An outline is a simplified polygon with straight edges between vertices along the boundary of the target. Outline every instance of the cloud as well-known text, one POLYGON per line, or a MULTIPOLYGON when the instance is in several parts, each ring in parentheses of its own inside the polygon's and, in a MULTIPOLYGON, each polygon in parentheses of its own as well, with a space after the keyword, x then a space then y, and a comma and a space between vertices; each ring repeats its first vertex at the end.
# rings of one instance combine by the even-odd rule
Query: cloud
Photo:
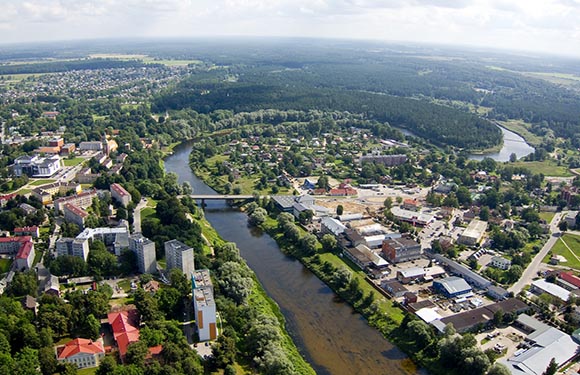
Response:
POLYGON ((23 0, 0 0, 0 27, 2 31, 2 41, 9 42, 79 38, 154 36, 258 35, 362 38, 409 41, 470 44, 508 48, 528 48, 535 50, 570 53, 580 55, 580 27, 576 25, 580 19, 580 0, 23 0))

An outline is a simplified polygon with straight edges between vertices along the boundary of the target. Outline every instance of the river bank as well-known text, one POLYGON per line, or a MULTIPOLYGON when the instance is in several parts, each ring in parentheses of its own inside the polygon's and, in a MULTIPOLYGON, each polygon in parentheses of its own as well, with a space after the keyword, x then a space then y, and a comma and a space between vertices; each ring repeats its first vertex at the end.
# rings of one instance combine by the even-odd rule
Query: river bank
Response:
MULTIPOLYGON (((413 364, 403 353, 390 343, 359 314, 353 314, 352 307, 338 299, 331 289, 297 260, 284 254, 273 238, 258 228, 248 228, 246 214, 227 206, 224 202, 208 201, 205 211, 206 218, 223 239, 237 244, 242 256, 257 276, 269 297, 275 300, 286 320, 286 328, 299 350, 318 374, 323 375, 378 374, 376 373, 405 374, 415 373, 413 364)), ((182 145, 174 149, 174 154, 167 158, 165 164, 167 172, 177 173, 180 183, 190 182, 197 194, 217 194, 193 174, 188 165, 191 143, 182 145)))

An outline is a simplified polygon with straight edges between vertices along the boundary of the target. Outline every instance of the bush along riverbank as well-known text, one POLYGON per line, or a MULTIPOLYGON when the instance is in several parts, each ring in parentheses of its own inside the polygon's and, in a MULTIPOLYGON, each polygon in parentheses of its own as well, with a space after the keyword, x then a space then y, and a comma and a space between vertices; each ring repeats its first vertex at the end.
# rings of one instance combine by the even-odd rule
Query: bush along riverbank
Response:
MULTIPOLYGON (((458 335, 452 326, 447 327, 443 335, 437 335, 432 327, 401 309, 398 305, 377 291, 366 279, 364 273, 351 266, 338 255, 338 246, 335 238, 328 234, 319 238, 305 230, 294 221, 293 215, 276 211, 271 201, 266 199, 250 203, 244 207, 250 224, 261 228, 274 238, 283 252, 298 259, 319 278, 335 291, 338 296, 352 306, 354 310, 366 318, 369 325, 379 330, 383 336, 396 345, 408 355, 416 366, 422 367, 432 374, 459 374, 482 375, 509 374, 509 370, 500 364, 493 364, 497 358, 497 354, 492 350, 484 352, 479 349, 472 334, 458 335)), ((414 366, 409 367, 410 372, 416 372, 414 366)))

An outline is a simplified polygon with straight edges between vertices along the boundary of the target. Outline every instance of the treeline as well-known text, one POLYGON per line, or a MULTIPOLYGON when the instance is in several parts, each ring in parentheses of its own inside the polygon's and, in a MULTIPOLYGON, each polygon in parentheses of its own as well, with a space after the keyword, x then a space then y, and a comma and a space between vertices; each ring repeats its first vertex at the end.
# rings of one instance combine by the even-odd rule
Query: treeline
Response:
POLYGON ((169 109, 191 108, 204 114, 220 109, 229 109, 236 112, 253 111, 268 108, 284 110, 299 110, 346 111, 354 113, 362 113, 368 118, 411 130, 416 134, 437 143, 465 148, 486 148, 499 144, 501 140, 501 132, 491 123, 474 115, 451 108, 413 99, 356 91, 307 87, 265 85, 258 83, 221 83, 202 86, 210 92, 202 95, 185 89, 169 92, 154 99, 152 105, 153 111, 163 111, 169 109))
POLYGON ((94 58, 96 59, 88 59, 64 61, 45 62, 18 64, 0 65, 0 75, 21 74, 44 73, 51 73, 78 70, 88 70, 105 69, 118 68, 141 67, 145 66, 144 62, 133 60, 118 60, 94 58))

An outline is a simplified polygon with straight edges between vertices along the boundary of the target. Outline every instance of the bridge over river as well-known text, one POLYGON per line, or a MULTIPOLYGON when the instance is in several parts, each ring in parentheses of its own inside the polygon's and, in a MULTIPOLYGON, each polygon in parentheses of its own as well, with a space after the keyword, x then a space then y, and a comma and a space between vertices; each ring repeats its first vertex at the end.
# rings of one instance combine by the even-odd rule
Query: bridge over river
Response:
MULTIPOLYGON (((266 195, 262 196, 252 195, 247 195, 225 194, 192 194, 188 196, 195 200, 200 200, 203 206, 206 200, 224 200, 227 202, 231 202, 237 200, 248 200, 261 199, 270 196, 266 195)), ((177 197, 180 198, 186 195, 181 195, 177 197)))

